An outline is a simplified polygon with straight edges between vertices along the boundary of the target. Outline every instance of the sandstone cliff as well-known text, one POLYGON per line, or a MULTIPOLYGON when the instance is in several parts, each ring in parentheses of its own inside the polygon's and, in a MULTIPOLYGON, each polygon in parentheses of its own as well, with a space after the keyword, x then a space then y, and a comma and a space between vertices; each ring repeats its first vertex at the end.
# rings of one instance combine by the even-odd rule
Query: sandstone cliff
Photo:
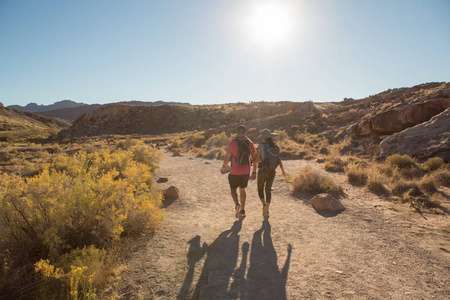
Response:
POLYGON ((428 121, 395 134, 387 138, 381 142, 382 151, 380 155, 384 158, 390 155, 397 154, 406 154, 413 157, 417 157, 419 160, 437 156, 443 158, 445 161, 450 162, 450 108, 449 108, 428 121))

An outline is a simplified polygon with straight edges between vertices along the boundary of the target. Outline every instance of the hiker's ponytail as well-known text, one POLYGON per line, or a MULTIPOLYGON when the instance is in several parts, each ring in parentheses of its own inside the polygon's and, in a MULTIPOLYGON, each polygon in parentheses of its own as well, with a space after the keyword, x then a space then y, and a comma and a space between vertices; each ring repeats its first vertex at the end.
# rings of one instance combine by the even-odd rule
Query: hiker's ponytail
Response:
POLYGON ((271 147, 275 147, 276 144, 274 143, 272 138, 267 138, 266 141, 269 145, 271 147))

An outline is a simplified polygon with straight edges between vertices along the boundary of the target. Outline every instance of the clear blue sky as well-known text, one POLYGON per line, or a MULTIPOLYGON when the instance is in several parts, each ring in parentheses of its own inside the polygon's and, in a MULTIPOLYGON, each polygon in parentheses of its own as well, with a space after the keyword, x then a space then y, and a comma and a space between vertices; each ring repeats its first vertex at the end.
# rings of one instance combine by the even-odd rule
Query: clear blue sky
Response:
POLYGON ((184 0, 174 1, 152 0, 35 0, 0 0, 0 101, 6 105, 31 103, 48 104, 65 99, 88 103, 106 103, 131 100, 188 102, 192 104, 206 104, 257 101, 340 101, 345 97, 362 98, 392 88, 407 87, 431 81, 450 81, 450 0, 327 0, 279 1, 260 15, 261 7, 269 7, 265 0, 184 0), (271 14, 279 10, 278 17, 271 14))

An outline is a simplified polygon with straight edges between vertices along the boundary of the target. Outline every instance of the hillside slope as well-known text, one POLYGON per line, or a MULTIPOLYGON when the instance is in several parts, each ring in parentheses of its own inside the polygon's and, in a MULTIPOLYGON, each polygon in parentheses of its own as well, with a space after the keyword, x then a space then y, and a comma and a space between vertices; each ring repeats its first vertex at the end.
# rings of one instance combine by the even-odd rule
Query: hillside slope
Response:
POLYGON ((27 129, 50 129, 48 128, 57 129, 66 128, 70 126, 70 121, 64 120, 38 115, 33 113, 20 111, 13 109, 5 107, 0 102, 0 131, 5 131, 27 129))

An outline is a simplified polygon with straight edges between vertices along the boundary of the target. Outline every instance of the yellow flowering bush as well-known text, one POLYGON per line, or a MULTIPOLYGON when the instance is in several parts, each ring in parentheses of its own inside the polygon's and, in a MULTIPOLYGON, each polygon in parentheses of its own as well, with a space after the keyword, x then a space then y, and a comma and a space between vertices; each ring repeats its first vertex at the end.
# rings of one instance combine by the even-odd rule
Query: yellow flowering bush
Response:
MULTIPOLYGON (((100 255, 97 249, 108 249, 123 236, 152 232, 159 226, 163 218, 160 193, 155 189, 152 173, 157 167, 161 159, 161 152, 138 143, 127 150, 118 149, 113 152, 107 150, 91 153, 81 152, 72 157, 58 155, 42 165, 38 174, 32 177, 24 177, 4 173, 0 174, 0 260, 9 260, 20 265, 31 265, 44 258, 34 266, 45 277, 56 279, 71 277, 73 282, 66 281, 66 288, 70 289, 70 298, 79 299, 81 294, 74 289, 74 285, 83 290, 83 299, 88 299, 96 293, 90 291, 87 298, 87 283, 82 280, 94 274, 89 269, 93 264, 75 264, 76 259, 68 260, 67 255, 86 258, 88 253, 96 253, 96 258, 109 256, 106 252, 100 255), (90 249, 83 252, 79 249, 90 249), (73 266, 80 269, 69 269, 73 266), (50 261, 55 267, 51 268, 50 261)), ((0 294, 2 287, 6 282, 0 282, 0 294)), ((6 271, 3 266, 0 273, 6 271)))

